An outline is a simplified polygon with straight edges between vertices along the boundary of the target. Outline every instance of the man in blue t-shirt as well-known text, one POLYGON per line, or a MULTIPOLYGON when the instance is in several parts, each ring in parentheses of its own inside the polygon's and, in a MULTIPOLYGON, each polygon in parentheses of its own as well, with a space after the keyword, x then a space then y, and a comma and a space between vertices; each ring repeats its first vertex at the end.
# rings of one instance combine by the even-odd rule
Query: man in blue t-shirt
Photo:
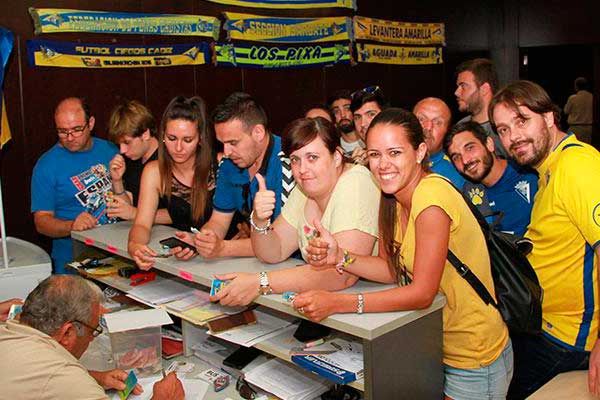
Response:
POLYGON ((445 102, 439 98, 429 97, 421 100, 416 104, 413 110, 422 127, 428 149, 431 171, 435 173, 443 176, 450 180, 458 189, 462 191, 466 180, 461 176, 443 152, 443 143, 451 122, 451 111, 445 102))
POLYGON ((467 121, 455 125, 445 139, 444 148, 457 170, 468 179, 463 191, 480 210, 485 216, 492 215, 491 221, 499 221, 493 225, 496 230, 514 234, 520 237, 524 236, 530 221, 530 217, 534 198, 538 188, 538 177, 534 170, 518 166, 496 155, 494 141, 479 124, 473 121, 467 121))
POLYGON ((54 114, 58 143, 40 157, 34 168, 31 186, 31 210, 36 228, 39 233, 53 238, 52 255, 55 273, 66 273, 65 264, 72 260, 72 243, 70 237, 71 231, 81 231, 93 228, 97 225, 108 222, 105 202, 106 192, 110 191, 112 186, 108 165, 113 156, 119 152, 110 142, 90 136, 96 122, 85 101, 79 98, 66 98, 59 103, 54 114))
POLYGON ((209 258, 228 256, 254 256, 249 238, 234 240, 223 240, 226 234, 236 211, 246 220, 252 221, 250 212, 253 208, 253 199, 258 190, 257 174, 261 174, 265 179, 268 190, 273 191, 276 198, 273 220, 278 216, 285 201, 294 184, 288 160, 283 157, 280 138, 269 133, 267 126, 267 117, 263 108, 248 94, 236 92, 232 94, 214 110, 213 117, 216 137, 223 145, 223 159, 219 167, 213 201, 213 212, 209 220, 195 236, 194 240, 198 253, 204 257, 209 258))

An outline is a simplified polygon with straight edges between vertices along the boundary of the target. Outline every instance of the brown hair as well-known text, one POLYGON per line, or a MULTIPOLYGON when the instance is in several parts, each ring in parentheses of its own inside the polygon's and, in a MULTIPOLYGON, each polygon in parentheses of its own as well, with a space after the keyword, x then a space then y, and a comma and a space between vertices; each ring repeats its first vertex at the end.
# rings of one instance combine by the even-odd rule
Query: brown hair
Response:
POLYGON ((286 126, 282 138, 282 149, 288 157, 295 151, 307 145, 320 136, 331 155, 335 153, 340 144, 340 136, 338 131, 332 123, 321 117, 315 118, 300 118, 293 121, 286 126))
POLYGON ((518 117, 525 118, 518 109, 519 106, 525 106, 537 114, 541 114, 549 112, 553 113, 555 126, 559 127, 560 119, 560 108, 554 104, 545 90, 539 85, 533 82, 525 80, 520 80, 509 84, 501 89, 493 98, 488 109, 489 119, 492 124, 495 125, 494 116, 494 108, 499 104, 504 104, 517 113, 518 117))
POLYGON ((498 90, 499 82, 496 70, 491 60, 483 58, 474 59, 465 61, 458 66, 456 70, 456 75, 466 71, 470 72, 474 75, 475 81, 478 87, 486 83, 490 85, 492 93, 494 93, 498 90))
MULTIPOLYGON (((379 212, 379 224, 380 240, 390 269, 393 273, 400 272, 401 283, 406 284, 410 281, 405 267, 400 258, 401 244, 394 240, 398 222, 397 209, 397 201, 393 194, 382 193, 379 212)), ((421 143, 424 143, 424 135, 423 130, 417 118, 412 112, 399 108, 392 107, 381 111, 372 121, 366 135, 367 140, 371 131, 378 125, 393 125, 402 127, 413 149, 417 150, 421 143)), ((424 171, 429 171, 429 162, 426 156, 420 164, 424 171)))
POLYGON ((126 136, 139 137, 148 129, 151 136, 156 137, 156 128, 154 118, 150 111, 142 104, 135 100, 130 101, 126 101, 116 106, 112 111, 110 116, 108 129, 111 140, 118 144, 121 139, 126 136))
POLYGON ((161 180, 161 192, 170 200, 172 185, 172 158, 168 153, 164 143, 165 131, 167 123, 172 120, 185 120, 195 123, 198 131, 199 139, 199 146, 196 150, 191 196, 192 223, 198 223, 203 215, 206 204, 209 200, 208 195, 208 186, 214 159, 212 137, 209 133, 207 122, 205 103, 203 99, 197 96, 189 98, 178 96, 171 101, 163 113, 159 131, 158 161, 161 180))

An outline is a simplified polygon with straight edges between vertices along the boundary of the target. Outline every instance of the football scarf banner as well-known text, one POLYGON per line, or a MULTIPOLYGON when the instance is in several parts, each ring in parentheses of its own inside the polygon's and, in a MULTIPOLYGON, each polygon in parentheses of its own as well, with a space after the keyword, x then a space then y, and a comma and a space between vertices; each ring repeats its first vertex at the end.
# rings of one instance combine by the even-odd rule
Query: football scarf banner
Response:
POLYGON ((443 23, 408 23, 395 21, 391 21, 355 16, 354 19, 354 40, 369 40, 394 44, 425 45, 445 45, 445 29, 443 23))
POLYGON ((270 69, 281 68, 318 67, 350 63, 350 53, 349 44, 312 44, 301 46, 289 46, 285 45, 271 46, 264 45, 230 44, 223 43, 215 46, 216 66, 228 66, 258 68, 270 69))
POLYGON ((217 17, 196 15, 158 14, 92 11, 63 9, 43 9, 29 8, 35 27, 35 33, 78 32, 121 34, 170 35, 203 36, 218 39, 220 23, 217 17))
POLYGON ((416 65, 439 64, 443 63, 442 56, 442 47, 403 47, 357 43, 358 62, 367 63, 374 63, 404 65, 416 65))
POLYGON ((206 43, 181 44, 165 45, 113 45, 82 43, 59 42, 40 40, 27 40, 27 49, 29 64, 33 66, 42 66, 76 68, 120 68, 143 67, 157 67, 206 64, 210 57, 210 46, 206 43))
POLYGON ((281 9, 299 9, 322 8, 330 8, 334 7, 345 8, 356 10, 356 0, 207 0, 211 2, 229 5, 254 8, 281 9))
POLYGON ((226 21, 224 27, 228 34, 228 39, 237 39, 241 40, 284 43, 292 43, 299 42, 304 43, 334 41, 349 41, 350 35, 352 20, 346 17, 308 18, 283 18, 225 12, 226 21))

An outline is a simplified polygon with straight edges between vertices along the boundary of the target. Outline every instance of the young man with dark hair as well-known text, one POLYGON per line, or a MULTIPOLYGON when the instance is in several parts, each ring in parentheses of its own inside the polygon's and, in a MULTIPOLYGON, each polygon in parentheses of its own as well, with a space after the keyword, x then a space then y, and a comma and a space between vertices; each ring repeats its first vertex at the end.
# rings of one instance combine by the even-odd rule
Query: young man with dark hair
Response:
POLYGON ((274 192, 276 199, 273 219, 277 217, 293 186, 293 179, 289 165, 281 150, 281 139, 269 132, 266 113, 254 98, 245 93, 237 92, 232 94, 214 110, 212 118, 217 139, 223 144, 223 159, 219 167, 213 204, 213 211, 209 220, 194 237, 194 243, 199 254, 207 258, 230 256, 254 256, 249 238, 234 240, 224 240, 236 211, 240 213, 247 221, 250 217, 254 197, 258 191, 257 174, 262 175, 269 190, 274 192))
POLYGON ((335 124, 341 134, 340 137, 340 145, 346 156, 352 158, 363 152, 366 146, 363 140, 358 136, 353 119, 352 113, 350 109, 351 99, 351 91, 344 89, 334 92, 328 99, 327 104, 335 118, 335 124))
POLYGON ((458 122, 473 121, 479 123, 484 129, 488 136, 492 137, 495 143, 496 154, 506 158, 507 154, 498 136, 494 131, 489 121, 488 114, 488 108, 491 100, 499 85, 496 69, 490 59, 479 58, 466 61, 460 64, 456 70, 456 82, 457 88, 455 93, 460 111, 470 114, 458 122))
POLYGON ((456 124, 444 138, 444 149, 458 172, 467 179, 463 191, 485 216, 491 215, 491 220, 494 224, 494 229, 513 234, 520 237, 524 236, 528 226, 534 197, 537 190, 537 175, 534 171, 524 167, 520 168, 505 159, 499 158, 495 153, 495 144, 478 123, 471 121, 456 124))
POLYGON ((541 333, 537 335, 512 335, 515 360, 515 370, 508 397, 522 400, 561 372, 589 368, 588 379, 590 393, 600 395, 600 356, 598 288, 598 259, 600 255, 600 191, 597 186, 600 181, 600 153, 592 147, 561 131, 559 127, 559 109, 551 100, 545 90, 533 82, 517 81, 506 86, 495 95, 490 105, 490 121, 494 124, 505 146, 518 164, 535 168, 539 175, 539 188, 534 200, 530 224, 526 236, 533 241, 533 248, 528 258, 536 273, 544 292, 541 333))

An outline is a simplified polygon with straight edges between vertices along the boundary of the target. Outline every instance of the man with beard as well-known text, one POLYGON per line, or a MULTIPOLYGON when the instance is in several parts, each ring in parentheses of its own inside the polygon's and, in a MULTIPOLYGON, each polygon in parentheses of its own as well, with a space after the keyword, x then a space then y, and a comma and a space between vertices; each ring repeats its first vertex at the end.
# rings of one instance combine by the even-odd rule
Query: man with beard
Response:
POLYGON ((351 91, 343 89, 336 92, 328 99, 327 104, 335 118, 335 124, 341 134, 340 140, 340 144, 346 156, 356 160, 361 157, 366 146, 363 140, 362 141, 355 130, 352 113, 350 110, 351 98, 351 91))
POLYGON ((526 236, 533 241, 533 251, 527 256, 536 273, 544 292, 541 333, 536 335, 512 335, 515 361, 515 369, 508 398, 524 399, 559 373, 589 368, 588 379, 589 391, 596 396, 600 395, 600 357, 598 287, 598 258, 600 254, 600 203, 600 153, 590 146, 578 140, 573 134, 567 135, 559 129, 559 109, 540 85, 527 81, 518 81, 508 85, 497 93, 490 104, 490 118, 506 148, 519 164, 535 168, 539 175, 539 188, 534 200, 530 224, 526 236))
POLYGON ((458 189, 462 191, 466 181, 458 172, 443 151, 443 143, 451 122, 451 111, 445 102, 438 98, 429 97, 421 100, 415 105, 413 111, 422 126, 426 144, 428 148, 430 163, 430 168, 433 172, 443 176, 450 180, 458 189))
POLYGON ((498 136, 494 131, 488 117, 488 110, 489 104, 493 96, 499 85, 496 71, 492 62, 487 59, 480 58, 462 62, 456 69, 456 83, 457 87, 455 94, 460 112, 467 112, 469 115, 458 122, 474 121, 481 125, 488 136, 492 137, 495 143, 496 154, 504 158, 507 158, 507 153, 502 144, 498 136))
POLYGON ((494 142, 478 123, 471 121, 456 124, 447 135, 444 141, 444 148, 446 153, 459 173, 467 179, 463 191, 485 216, 491 215, 492 222, 499 221, 493 225, 494 229, 523 237, 529 224, 532 205, 537 188, 537 174, 527 168, 520 168, 509 161, 498 157, 494 152, 495 148, 494 142))

